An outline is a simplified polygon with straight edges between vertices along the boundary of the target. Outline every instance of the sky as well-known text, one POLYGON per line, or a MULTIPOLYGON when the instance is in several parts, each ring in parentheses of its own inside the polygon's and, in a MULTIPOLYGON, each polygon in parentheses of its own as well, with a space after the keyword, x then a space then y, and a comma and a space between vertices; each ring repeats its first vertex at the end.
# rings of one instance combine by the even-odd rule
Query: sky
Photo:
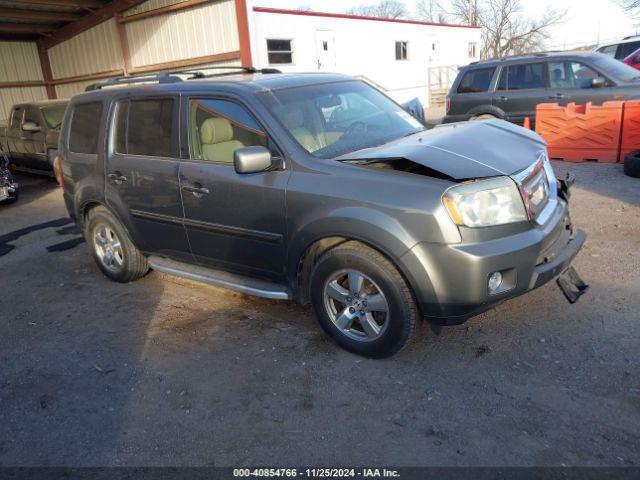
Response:
MULTIPOLYGON (((564 21, 549 32, 551 36, 545 48, 558 50, 574 48, 578 46, 614 41, 628 35, 640 33, 640 20, 631 19, 613 0, 520 0, 527 15, 540 16, 544 14, 545 9, 556 8, 567 12, 564 21)), ((377 0, 252 0, 255 6, 260 6, 278 8, 296 8, 303 5, 311 7, 314 11, 342 13, 352 6, 377 3, 377 0)), ((402 0, 411 11, 415 9, 416 0, 402 0)))

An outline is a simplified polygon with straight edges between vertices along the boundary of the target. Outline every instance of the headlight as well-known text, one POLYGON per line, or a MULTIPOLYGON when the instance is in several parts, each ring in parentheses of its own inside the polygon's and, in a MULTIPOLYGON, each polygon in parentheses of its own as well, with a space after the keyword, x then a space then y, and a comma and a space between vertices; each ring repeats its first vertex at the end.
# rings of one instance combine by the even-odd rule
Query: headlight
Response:
POLYGON ((443 203, 455 224, 470 227, 482 227, 498 225, 529 220, 519 191, 515 183, 509 177, 498 177, 452 187, 446 191, 443 197, 443 203))
POLYGON ((529 170, 524 178, 518 179, 520 183, 520 190, 528 215, 530 219, 535 219, 547 204, 549 197, 549 182, 545 170, 545 157, 542 157, 533 168, 529 170))

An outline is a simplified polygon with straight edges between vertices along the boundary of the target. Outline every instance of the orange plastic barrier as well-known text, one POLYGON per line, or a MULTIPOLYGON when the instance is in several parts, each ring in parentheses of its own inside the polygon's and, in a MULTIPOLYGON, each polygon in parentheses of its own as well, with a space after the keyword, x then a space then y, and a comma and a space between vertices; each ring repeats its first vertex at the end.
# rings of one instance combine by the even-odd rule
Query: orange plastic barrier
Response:
POLYGON ((640 101, 626 101, 624 107, 621 140, 619 162, 623 162, 626 155, 630 152, 636 150, 640 150, 640 101))
POLYGON ((590 102, 585 105, 578 105, 571 103, 564 107, 554 104, 537 104, 535 129, 547 142, 550 157, 571 162, 581 162, 587 160, 594 160, 600 162, 617 162, 620 146, 623 106, 623 102, 606 102, 601 106, 593 106, 590 102))

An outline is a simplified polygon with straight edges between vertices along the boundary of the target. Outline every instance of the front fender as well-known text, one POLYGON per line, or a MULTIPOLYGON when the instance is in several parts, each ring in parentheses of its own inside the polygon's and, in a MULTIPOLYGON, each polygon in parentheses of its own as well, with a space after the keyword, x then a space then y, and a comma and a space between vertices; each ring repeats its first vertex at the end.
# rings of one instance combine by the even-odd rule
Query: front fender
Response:
POLYGON ((341 237, 359 241, 379 251, 391 260, 408 282, 414 293, 421 296, 434 291, 427 272, 421 269, 421 264, 413 264, 414 256, 409 252, 419 241, 394 218, 381 212, 364 207, 353 207, 338 208, 325 216, 312 219, 292 229, 289 246, 288 263, 288 270, 292 284, 297 286, 297 276, 299 265, 308 249, 317 241, 331 237, 341 237))

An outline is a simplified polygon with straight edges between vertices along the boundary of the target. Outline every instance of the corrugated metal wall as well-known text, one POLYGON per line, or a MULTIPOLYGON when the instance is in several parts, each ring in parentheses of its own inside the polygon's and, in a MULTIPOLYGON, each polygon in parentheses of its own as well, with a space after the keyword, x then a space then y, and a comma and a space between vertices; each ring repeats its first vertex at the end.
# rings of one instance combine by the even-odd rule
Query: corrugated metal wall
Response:
MULTIPOLYGON (((1 41, 0 46, 0 82, 15 82, 38 81, 43 80, 36 44, 32 42, 1 41)), ((15 103, 46 99, 46 89, 42 87, 22 87, 18 88, 0 88, 0 121, 4 121, 8 117, 11 106, 15 103)))
POLYGON ((28 42, 4 41, 0 43, 0 82, 23 81, 37 81, 43 78, 39 60, 37 48, 35 42, 28 42))
MULTIPOLYGON (((211 2, 185 9, 170 12, 125 24, 131 58, 132 67, 141 67, 231 52, 236 52, 240 49, 234 0, 211 0, 211 2)), ((49 49, 48 53, 54 80, 82 76, 111 71, 123 70, 124 63, 116 19, 110 19, 80 34, 49 49)), ((43 80, 36 44, 32 42, 0 42, 0 82, 35 81, 43 80)), ((47 95, 45 87, 21 87, 17 88, 0 88, 0 119, 5 118, 12 103, 45 99, 47 95)), ((82 81, 55 85, 57 98, 68 98, 82 91, 97 80, 82 81)), ((183 2, 174 0, 149 0, 123 13, 128 16, 183 2)), ((239 66, 241 61, 235 59, 216 63, 216 66, 239 66)))
POLYGON ((175 4, 180 3, 185 0, 149 0, 136 6, 124 12, 123 16, 129 16, 141 13, 175 4))
POLYGON ((75 95, 84 91, 88 85, 96 83, 96 80, 92 80, 88 81, 84 81, 65 84, 56 85, 56 96, 59 98, 69 98, 75 95))
POLYGON ((4 122, 8 118, 11 106, 18 103, 42 100, 47 98, 46 90, 45 87, 22 87, 18 88, 4 88, 0 89, 0 122, 4 122))
POLYGON ((70 39, 55 46, 48 51, 54 79, 84 75, 119 69, 123 68, 122 55, 115 20, 111 19, 96 26, 70 39))
MULTIPOLYGON (((239 50, 235 5, 233 0, 226 0, 157 16, 126 24, 126 28, 132 64, 135 67, 216 54, 239 50)), ((164 0, 150 0, 136 8, 144 8, 150 3, 156 3, 164 0)))

